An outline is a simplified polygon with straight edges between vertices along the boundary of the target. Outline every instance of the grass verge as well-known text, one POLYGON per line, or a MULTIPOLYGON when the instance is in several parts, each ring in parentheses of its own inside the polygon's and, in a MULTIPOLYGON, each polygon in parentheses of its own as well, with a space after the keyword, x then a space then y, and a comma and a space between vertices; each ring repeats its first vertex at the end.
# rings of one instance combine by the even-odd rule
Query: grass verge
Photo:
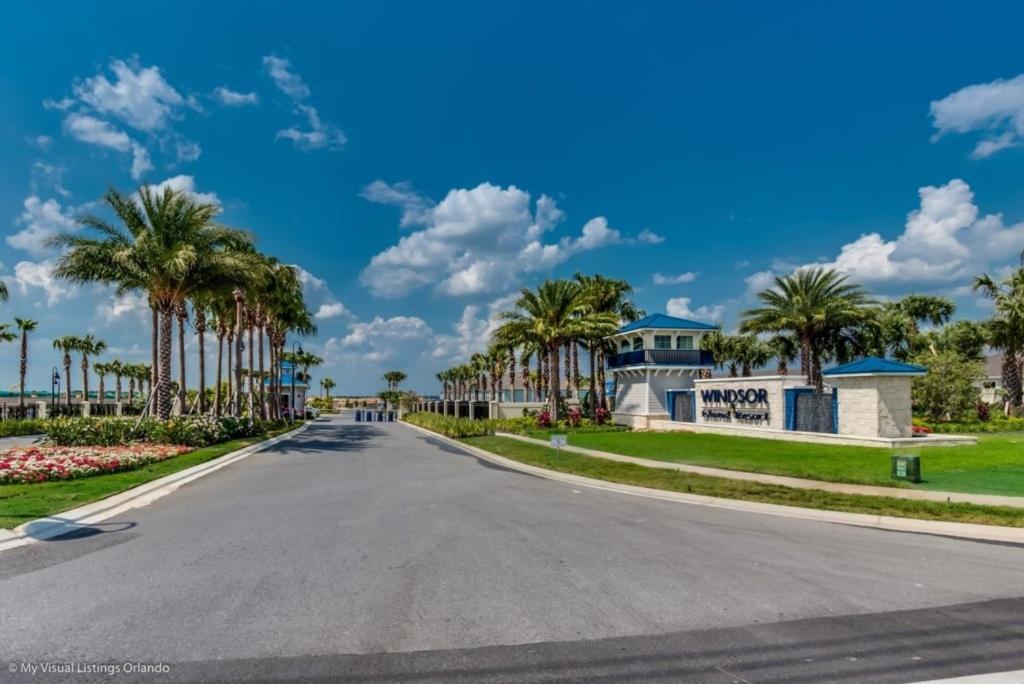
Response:
POLYGON ((241 438, 202 448, 130 471, 71 480, 48 482, 32 484, 16 484, 0 486, 0 528, 11 529, 32 520, 52 515, 114 495, 159 478, 208 461, 231 452, 289 431, 292 427, 260 436, 241 438))
POLYGON ((566 452, 559 454, 552 448, 501 437, 474 437, 462 440, 467 444, 519 462, 552 470, 607 481, 671 491, 816 509, 941 521, 1024 527, 1024 509, 966 504, 904 500, 895 498, 840 494, 815 490, 807 490, 657 469, 566 452))
MULTIPOLYGON (((1018 496, 1024 495, 1024 433, 987 434, 978 436, 978 444, 949 447, 915 447, 898 449, 899 453, 915 453, 921 456, 923 483, 916 485, 890 479, 890 449, 869 447, 802 443, 744 437, 682 432, 629 432, 611 433, 568 434, 570 445, 655 460, 845 483, 897 487, 915 487, 934 490, 1018 496)), ((546 435, 532 435, 546 440, 546 435)))

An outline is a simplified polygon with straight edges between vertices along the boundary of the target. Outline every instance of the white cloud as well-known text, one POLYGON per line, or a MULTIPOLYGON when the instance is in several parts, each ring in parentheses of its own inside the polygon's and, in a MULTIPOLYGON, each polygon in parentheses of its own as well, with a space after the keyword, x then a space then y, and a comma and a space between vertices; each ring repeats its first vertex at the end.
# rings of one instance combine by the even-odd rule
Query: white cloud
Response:
POLYGON ((176 142, 175 147, 177 161, 182 162, 189 162, 197 160, 201 155, 201 146, 196 142, 182 139, 176 142))
POLYGON ((226 106, 237 107, 255 105, 259 103, 259 98, 256 92, 243 93, 233 90, 226 86, 220 86, 213 91, 213 96, 217 101, 226 106))
POLYGON ((1024 135, 1024 73, 1008 80, 999 79, 986 83, 970 85, 931 103, 930 108, 933 124, 937 131, 933 139, 937 139, 948 133, 966 133, 981 131, 985 137, 974 148, 971 156, 977 159, 987 157, 1002 149, 1017 146, 1024 135))
POLYGON ((638 242, 648 244, 659 244, 665 241, 666 238, 648 229, 643 229, 637 236, 636 238, 638 242))
POLYGON ((513 308, 518 295, 510 294, 495 300, 485 307, 477 305, 468 305, 464 308, 461 316, 453 325, 453 333, 435 336, 431 356, 436 359, 442 359, 449 363, 455 363, 467 361, 473 353, 481 352, 487 347, 491 335, 502 323, 500 314, 513 308))
POLYGON ((44 151, 48 150, 53 141, 52 136, 41 134, 29 138, 29 141, 34 145, 44 151))
POLYGON ((278 131, 274 140, 286 139, 291 141, 299 150, 308 151, 321 149, 336 150, 340 149, 348 142, 345 134, 338 128, 332 124, 321 120, 316 109, 310 105, 296 104, 296 112, 306 117, 309 129, 305 130, 294 126, 278 131))
POLYGON ((67 197, 71 194, 63 185, 63 174, 65 170, 63 166, 48 163, 37 160, 32 164, 30 185, 34 194, 39 194, 44 187, 51 188, 63 197, 67 197))
POLYGON ((660 273, 655 273, 653 276, 653 282, 657 285, 675 285, 693 282, 697 276, 697 272, 685 272, 677 275, 664 275, 660 273))
POLYGON ((24 200, 22 213, 15 222, 22 227, 21 231, 6 237, 6 242, 13 248, 27 251, 35 257, 42 256, 49 252, 44 243, 50 238, 59 233, 77 230, 79 226, 71 216, 69 212, 65 212, 57 201, 53 199, 42 201, 38 196, 32 195, 24 200))
POLYGON ((159 183, 147 185, 151 191, 158 194, 163 192, 166 188, 170 188, 175 191, 184 193, 190 197, 193 201, 200 203, 213 204, 221 208, 222 204, 218 196, 214 193, 202 193, 196 191, 196 186, 194 176, 182 174, 170 177, 159 183))
POLYGON ((441 293, 458 296, 505 291, 514 286, 519 276, 525 273, 549 270, 574 255, 623 241, 619 231, 610 228, 604 216, 587 221, 578 237, 564 237, 553 243, 544 243, 541 238, 565 216, 550 197, 542 195, 531 210, 531 195, 515 186, 501 187, 484 182, 472 189, 453 189, 437 204, 417 195, 407 184, 394 186, 375 181, 362 194, 372 201, 396 205, 402 208, 402 227, 416 226, 422 228, 402 237, 399 242, 373 257, 359 279, 378 297, 401 297, 418 288, 433 284, 441 293))
POLYGON ((417 356, 424 343, 433 333, 430 327, 423 319, 413 316, 397 316, 386 319, 379 316, 368 322, 354 322, 349 324, 348 333, 343 338, 332 337, 324 345, 325 361, 330 365, 346 361, 350 362, 373 363, 395 358, 409 359, 417 356))
POLYGON ((122 295, 112 294, 108 300, 99 304, 96 309, 97 316, 105 322, 117 321, 127 317, 134 317, 146 322, 151 316, 151 309, 145 296, 135 292, 129 292, 122 295))
POLYGON ((703 305, 695 309, 691 308, 692 299, 688 297, 669 298, 666 304, 666 311, 669 315, 707 323, 714 323, 721 322, 724 310, 724 305, 720 304, 711 306, 703 305))
POLYGON ((348 313, 344 305, 340 302, 334 302, 321 304, 313 316, 318 320, 324 320, 341 316, 348 313))
POLYGON ((755 294, 774 286, 775 280, 776 272, 771 270, 765 270, 751 274, 745 278, 748 293, 755 294))
POLYGON ((86 114, 72 113, 65 118, 64 126, 67 133, 73 137, 83 142, 109 148, 124 153, 131 152, 133 157, 131 172, 133 178, 138 179, 147 171, 153 168, 149 155, 146 149, 132 139, 125 133, 105 121, 86 114))
POLYGON ((54 264, 50 259, 37 262, 23 261, 16 264, 12 283, 22 295, 27 296, 32 290, 42 290, 44 295, 47 306, 52 306, 64 299, 77 295, 77 289, 56 277, 53 272, 54 264))
POLYGON ((98 74, 74 86, 75 96, 98 112, 116 117, 135 129, 148 132, 165 128, 178 109, 185 105, 186 101, 163 77, 158 67, 154 66, 144 68, 136 63, 130 64, 121 60, 113 60, 109 66, 115 77, 113 83, 102 74, 98 74))
POLYGON ((288 96, 297 100, 303 99, 311 95, 310 90, 303 81, 300 75, 290 70, 290 60, 274 55, 263 56, 263 65, 277 87, 288 96))
MULTIPOLYGON (((833 268, 847 274, 854 280, 877 289, 935 286, 968 280, 977 274, 1018 259, 1024 244, 1024 222, 1007 225, 1001 214, 980 215, 971 187, 961 179, 954 179, 941 186, 927 186, 919 189, 920 207, 908 214, 903 232, 893 240, 887 240, 879 233, 870 233, 842 246, 839 255, 832 261, 823 260, 802 266, 833 268)), ((755 291, 771 286, 773 274, 792 271, 791 265, 779 264, 773 270, 756 273, 747 278, 748 288, 755 291)))

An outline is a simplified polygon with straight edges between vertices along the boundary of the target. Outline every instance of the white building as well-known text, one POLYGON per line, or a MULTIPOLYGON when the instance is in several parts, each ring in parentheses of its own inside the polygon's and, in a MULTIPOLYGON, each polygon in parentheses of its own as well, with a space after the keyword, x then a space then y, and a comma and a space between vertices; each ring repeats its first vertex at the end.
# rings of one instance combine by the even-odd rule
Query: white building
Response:
MULTIPOLYGON (((302 417, 305 413, 306 398, 309 386, 304 376, 301 372, 295 375, 293 387, 292 367, 290 363, 282 361, 282 373, 281 382, 282 388, 279 405, 287 412, 292 405, 292 396, 294 387, 294 402, 297 416, 302 417)), ((267 377, 263 382, 269 390, 271 381, 267 377)))
POLYGON ((653 314, 624 326, 615 334, 607 338, 615 343, 618 353, 608 356, 608 366, 617 383, 617 390, 613 418, 616 423, 641 428, 649 428, 651 420, 669 419, 670 408, 667 404, 667 390, 689 389, 694 387, 694 380, 704 371, 710 372, 713 366, 711 353, 700 349, 700 337, 717 330, 716 326, 661 314, 653 314))

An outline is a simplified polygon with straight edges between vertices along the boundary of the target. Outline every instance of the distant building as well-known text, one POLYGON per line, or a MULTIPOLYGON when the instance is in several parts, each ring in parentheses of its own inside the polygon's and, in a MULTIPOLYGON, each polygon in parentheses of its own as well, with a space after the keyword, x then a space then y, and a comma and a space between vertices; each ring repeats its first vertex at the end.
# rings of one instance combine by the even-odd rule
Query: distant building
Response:
MULTIPOLYGON (((293 377, 293 369, 290 362, 282 362, 280 406, 284 409, 290 409, 292 405, 293 377)), ((294 404, 299 415, 304 415, 306 398, 309 387, 307 380, 300 373, 295 375, 294 382, 294 404)), ((265 378, 264 384, 268 389, 270 386, 270 378, 265 378)))

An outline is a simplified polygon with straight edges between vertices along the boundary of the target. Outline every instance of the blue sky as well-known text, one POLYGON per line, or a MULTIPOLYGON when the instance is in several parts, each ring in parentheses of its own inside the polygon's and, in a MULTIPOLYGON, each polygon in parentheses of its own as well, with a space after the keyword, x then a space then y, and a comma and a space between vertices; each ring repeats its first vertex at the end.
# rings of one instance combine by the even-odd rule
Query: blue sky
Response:
MULTIPOLYGON (((52 280, 44 236, 66 228, 111 184, 123 190, 165 182, 217 199, 225 223, 253 230, 262 249, 302 268, 321 332, 305 346, 322 354, 341 392, 376 392, 382 371, 400 367, 417 390, 435 390, 434 373, 474 351, 513 291, 547 277, 597 271, 631 280, 643 307, 731 325, 771 275, 819 261, 839 267, 880 295, 933 291, 956 297, 962 316, 979 317, 986 309, 964 288, 973 273, 1006 269, 1023 247, 1024 71, 1016 34, 1024 9, 1015 4, 851 4, 603 3, 548 3, 372 3, 306 8, 264 3, 7 4, 1 9, 0 132, 0 260, 11 295, 3 319, 25 314, 42 321, 31 352, 29 385, 42 386, 56 358, 49 341, 62 334, 92 331, 115 348, 108 356, 145 360, 148 334, 139 301, 52 280)), ((16 383, 16 344, 0 348, 0 386, 16 383)))

